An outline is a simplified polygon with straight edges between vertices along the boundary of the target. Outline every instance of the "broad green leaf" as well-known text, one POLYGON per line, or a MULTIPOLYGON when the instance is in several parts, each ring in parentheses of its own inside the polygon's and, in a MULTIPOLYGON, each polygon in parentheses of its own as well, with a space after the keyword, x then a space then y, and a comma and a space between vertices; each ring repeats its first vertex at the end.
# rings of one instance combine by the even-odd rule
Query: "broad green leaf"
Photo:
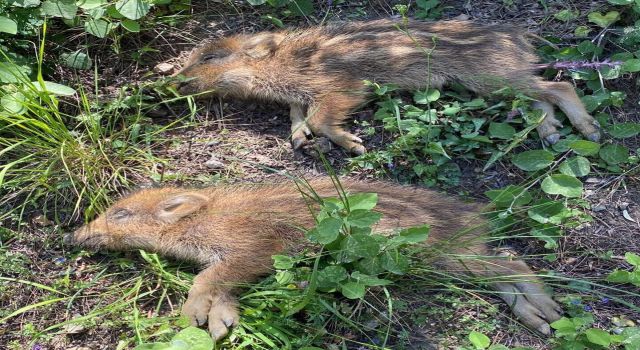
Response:
POLYGON ((147 1, 143 0, 120 0, 115 3, 116 10, 125 17, 132 20, 136 20, 141 18, 145 16, 149 11, 150 5, 147 1))
POLYGON ((105 0, 78 0, 80 1, 76 1, 76 5, 84 10, 88 10, 97 8, 102 6, 106 4, 108 2, 105 0))
POLYGON ((88 55, 80 51, 76 51, 72 53, 64 53, 60 56, 66 66, 77 69, 89 69, 92 65, 92 61, 88 55))
POLYGON ((189 350, 184 348, 180 349, 173 347, 169 343, 161 342, 156 342, 152 343, 146 343, 137 345, 134 349, 135 350, 180 350, 184 349, 185 350, 189 350))
POLYGON ((558 201, 545 201, 534 204, 528 212, 528 216, 532 219, 540 223, 560 223, 560 220, 556 218, 566 209, 566 208, 562 202, 558 201))
POLYGON ((572 198, 573 197, 578 197, 582 196, 583 186, 582 182, 573 176, 562 174, 555 174, 546 177, 542 182, 541 187, 544 192, 550 194, 557 194, 572 198))
POLYGON ((579 16, 579 11, 573 11, 568 9, 564 9, 554 14, 554 18, 564 22, 567 22, 576 18, 579 16))
POLYGON ((605 347, 605 348, 609 346, 611 342, 611 335, 607 332, 600 329, 591 328, 584 331, 587 338, 591 343, 600 345, 605 347))
POLYGON ((627 5, 631 4, 636 0, 606 0, 610 3, 616 5, 627 5))
POLYGON ((489 347, 489 350, 532 350, 529 348, 518 347, 516 348, 508 348, 507 346, 500 344, 494 344, 489 347))
POLYGON ((277 271, 275 275, 276 282, 281 285, 287 285, 294 281, 294 279, 295 275, 290 271, 286 270, 280 270, 282 271, 277 271))
POLYGON ((0 106, 7 112, 15 115, 19 115, 23 114, 28 110, 25 106, 26 102, 25 96, 20 92, 14 92, 14 93, 3 95, 0 101, 0 106))
POLYGON ((318 287, 328 289, 337 287, 339 282, 343 281, 348 278, 348 274, 345 268, 339 265, 331 265, 326 267, 318 272, 317 277, 318 287))
POLYGON ((471 331, 468 337, 470 339, 469 340, 473 345, 476 349, 485 349, 489 347, 491 342, 489 338, 485 335, 481 333, 475 331, 471 331))
POLYGON ((440 5, 440 1, 438 0, 416 0, 416 4, 420 10, 424 11, 424 18, 428 18, 429 13, 428 11, 433 9, 440 5))
POLYGON ((364 234, 353 234, 347 236, 341 243, 341 260, 349 262, 354 260, 357 258, 371 258, 377 255, 380 250, 380 245, 375 238, 370 235, 364 234))
POLYGON ((447 159, 451 159, 452 158, 448 155, 441 142, 429 142, 425 148, 424 146, 424 152, 435 155, 441 155, 447 158, 447 159))
POLYGON ((291 0, 288 4, 289 9, 294 15, 299 16, 307 16, 313 14, 314 8, 312 0, 291 0))
POLYGON ((636 254, 630 252, 626 252, 628 253, 625 253, 625 260, 630 264, 637 267, 640 267, 640 256, 636 254))
POLYGON ((512 206, 516 207, 528 204, 532 199, 531 195, 524 187, 518 186, 510 185, 502 189, 496 190, 492 190, 485 192, 486 196, 491 199, 494 204, 499 207, 508 207, 512 206))
POLYGON ((41 9, 44 15, 52 17, 60 17, 71 20, 75 18, 78 8, 78 7, 73 0, 47 0, 41 4, 41 9))
POLYGON ((84 25, 86 31, 91 34, 95 36, 100 38, 104 38, 110 32, 112 28, 112 24, 104 19, 89 19, 84 25))
POLYGON ((381 219, 382 214, 377 212, 366 210, 359 209, 357 210, 352 210, 347 217, 346 220, 351 226, 360 227, 370 227, 381 219))
POLYGON ((562 317, 562 318, 558 320, 551 323, 550 325, 553 329, 560 330, 566 330, 564 331, 571 330, 575 330, 576 326, 571 320, 566 317, 562 317))
MULTIPOLYGON (((625 327, 620 335, 624 340, 625 345, 624 349, 629 350, 640 349, 640 327, 625 327)), ((636 0, 636 1, 640 8, 640 0, 636 0)))
POLYGON ((103 7, 95 7, 97 8, 86 10, 85 11, 85 12, 88 16, 89 17, 95 20, 97 20, 103 17, 107 11, 107 8, 103 7))
POLYGON ((619 12, 615 11, 609 11, 604 15, 599 12, 593 12, 589 13, 588 17, 589 21, 603 28, 605 28, 616 22, 620 16, 619 12))
POLYGON ((347 201, 349 204, 349 210, 369 210, 373 209, 376 205, 378 200, 378 193, 357 193, 352 195, 347 196, 347 201))
POLYGON ((530 231, 531 236, 535 237, 545 242, 544 248, 549 249, 555 249, 558 247, 557 240, 558 235, 550 236, 547 231, 549 230, 539 229, 534 229, 530 231))
POLYGON ((577 26, 574 31, 574 34, 579 38, 584 38, 588 37, 589 33, 591 32, 591 28, 590 28, 587 26, 577 26))
POLYGON ((399 237, 401 237, 405 243, 412 244, 419 243, 424 241, 428 238, 430 230, 430 225, 424 225, 422 226, 413 227, 405 229, 399 232, 399 237))
POLYGON ((122 25, 127 31, 136 33, 140 31, 140 24, 137 22, 132 20, 126 19, 121 22, 122 25))
POLYGON ((621 69, 622 71, 627 72, 636 72, 640 71, 640 59, 629 59, 622 64, 621 69))
POLYGON ((409 266, 409 261, 407 257, 397 250, 391 251, 385 251, 381 258, 381 264, 384 269, 394 274, 402 275, 406 272, 409 266))
POLYGON ((195 327, 191 326, 184 329, 174 336, 170 343, 173 345, 178 342, 183 342, 187 344, 187 349, 192 350, 212 350, 214 347, 214 343, 211 337, 208 332, 202 329, 195 327))
POLYGON ((382 262, 379 256, 369 258, 364 258, 357 261, 355 265, 358 270, 363 273, 371 275, 376 275, 381 273, 385 270, 382 265, 382 262))
POLYGON ((608 275, 606 279, 608 282, 617 283, 629 283, 631 278, 630 277, 631 273, 627 271, 619 270, 615 270, 608 275))
POLYGON ((586 95, 580 98, 588 112, 593 112, 601 105, 607 100, 611 97, 608 93, 599 93, 591 95, 586 95))
POLYGON ((10 2, 11 7, 12 6, 26 8, 30 8, 39 6, 41 2, 40 0, 13 0, 13 2, 10 2))
POLYGON ((293 258, 289 256, 283 255, 273 255, 272 258, 274 261, 274 268, 279 269, 289 269, 293 267, 295 262, 293 258))
POLYGON ((640 134, 640 123, 629 122, 625 123, 621 123, 610 126, 607 130, 610 135, 614 137, 619 139, 632 137, 640 134))
POLYGON ((554 155, 550 152, 545 150, 530 150, 517 154, 512 157, 512 162, 518 167, 523 170, 528 171, 535 171, 543 169, 548 167, 552 163, 554 159, 554 155))
POLYGON ((268 20, 275 25, 280 28, 284 28, 284 24, 281 19, 278 18, 273 16, 273 15, 268 14, 266 15, 261 16, 262 19, 266 19, 268 20))
POLYGON ((591 164, 589 160, 581 156, 575 156, 564 161, 559 167, 560 172, 564 174, 576 177, 580 177, 588 175, 590 172, 591 164))
MULTIPOLYGON (((0 61, 0 82, 5 83, 13 83, 22 82, 23 77, 30 75, 32 72, 31 66, 27 65, 17 64, 14 62, 0 61)), ((2 55, 0 55, 0 60, 2 59, 2 55)))
POLYGON ((318 223, 316 227, 311 230, 307 231, 307 237, 311 240, 319 243, 325 245, 335 241, 338 236, 343 223, 340 219, 332 217, 327 217, 318 223))
POLYGON ((125 17, 116 9, 116 5, 114 4, 110 4, 106 9, 106 14, 112 19, 124 19, 125 17))
POLYGON ((583 54, 586 54, 594 52, 597 48, 597 46, 589 40, 585 40, 580 43, 577 47, 578 51, 583 54))
POLYGON ((359 299, 365 296, 366 289, 366 285, 356 282, 348 282, 341 285, 341 292, 346 298, 351 299, 359 299))
POLYGON ((0 16, 0 32, 2 32, 12 34, 16 34, 17 32, 17 23, 11 19, 3 16, 0 16))
POLYGON ((470 110, 484 108, 488 107, 486 101, 482 98, 476 98, 468 102, 463 103, 462 105, 467 108, 464 109, 466 110, 470 110))
POLYGON ((516 132, 515 128, 507 123, 498 123, 492 122, 489 126, 489 136, 495 138, 503 139, 507 140, 512 138, 516 132))
POLYGON ((609 144, 601 148, 599 154, 600 158, 610 164, 614 165, 622 163, 627 161, 629 156, 629 149, 625 146, 614 144, 609 144))
POLYGON ((437 101, 440 97, 440 91, 436 89, 430 89, 423 91, 419 90, 415 92, 413 98, 416 104, 426 104, 437 101))
POLYGON ((352 278, 365 285, 366 286, 379 286, 388 285, 392 283, 392 281, 384 279, 381 279, 377 277, 364 274, 359 272, 360 271, 356 271, 351 274, 351 278, 352 278))
POLYGON ((34 81, 33 84, 37 91, 43 91, 55 95, 68 96, 73 95, 77 92, 73 88, 60 84, 48 81, 44 81, 44 90, 38 81, 34 81))
POLYGON ((587 156, 594 155, 598 153, 600 149, 600 144, 591 141, 581 140, 577 140, 569 143, 569 148, 573 150, 576 153, 583 156, 587 156))
POLYGON ((605 66, 606 67, 601 67, 599 70, 602 77, 604 79, 608 80, 617 79, 620 75, 622 71, 622 67, 621 66, 617 66, 613 67, 605 66))
POLYGON ((552 145, 552 149, 556 152, 561 153, 567 152, 566 151, 570 150, 569 144, 577 139, 572 139, 566 138, 564 139, 560 139, 559 141, 552 145))

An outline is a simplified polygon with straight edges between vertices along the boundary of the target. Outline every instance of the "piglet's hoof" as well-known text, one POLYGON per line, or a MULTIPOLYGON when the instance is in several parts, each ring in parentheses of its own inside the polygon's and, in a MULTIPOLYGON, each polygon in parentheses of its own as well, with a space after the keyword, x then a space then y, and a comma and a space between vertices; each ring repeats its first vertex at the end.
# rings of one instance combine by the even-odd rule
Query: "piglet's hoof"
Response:
POLYGON ((238 324, 239 320, 239 316, 236 304, 227 297, 222 297, 205 293, 199 294, 193 294, 191 292, 182 309, 182 314, 187 317, 193 326, 202 326, 208 323, 208 329, 213 339, 218 340, 224 337, 228 334, 229 328, 238 324))
POLYGON ((333 144, 328 138, 324 137, 317 137, 308 141, 302 148, 303 152, 307 155, 317 159, 319 159, 321 155, 330 152, 333 148, 333 144))
POLYGON ((545 144, 548 145, 552 145, 556 144, 559 140, 560 138, 560 134, 556 133, 552 134, 547 136, 543 139, 545 144))
POLYGON ((208 321, 208 326, 211 337, 217 340, 226 336, 230 328, 237 325, 239 321, 239 315, 235 303, 221 301, 217 303, 213 304, 209 312, 208 321))
POLYGON ((366 153, 366 148, 362 145, 357 145, 353 147, 350 149, 351 153, 358 156, 363 154, 366 153))
POLYGON ((188 318, 192 326, 202 326, 207 323, 208 313, 211 308, 212 301, 213 297, 209 294, 194 294, 190 294, 182 309, 182 314, 188 318))
POLYGON ((551 297, 544 292, 539 284, 526 282, 519 282, 517 283, 499 283, 495 286, 503 293, 500 296, 510 305, 515 316, 524 324, 528 327, 537 331, 545 335, 551 335, 550 323, 560 319, 562 314, 562 309, 551 297))

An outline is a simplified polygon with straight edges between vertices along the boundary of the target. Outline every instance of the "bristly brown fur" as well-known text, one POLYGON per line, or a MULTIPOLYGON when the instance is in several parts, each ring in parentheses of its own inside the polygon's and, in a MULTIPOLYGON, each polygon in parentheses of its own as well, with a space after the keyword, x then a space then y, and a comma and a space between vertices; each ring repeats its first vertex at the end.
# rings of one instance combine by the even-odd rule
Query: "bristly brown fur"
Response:
POLYGON ((184 93, 195 93, 213 90, 217 94, 287 103, 291 106, 292 141, 295 148, 301 147, 311 133, 327 137, 344 148, 357 154, 365 152, 360 139, 344 130, 343 125, 351 112, 366 102, 371 91, 363 83, 363 79, 382 84, 394 84, 402 89, 413 90, 428 87, 440 88, 447 83, 457 82, 480 94, 488 94, 504 87, 510 87, 537 99, 533 106, 544 111, 546 118, 538 128, 541 137, 552 144, 560 138, 556 127, 561 125, 554 115, 553 105, 557 105, 567 116, 573 125, 588 138, 596 142, 599 138, 597 124, 584 107, 570 84, 563 82, 547 82, 535 74, 538 58, 520 30, 505 26, 485 26, 466 21, 451 21, 431 22, 409 21, 405 27, 402 21, 384 20, 341 23, 289 32, 264 32, 251 35, 237 35, 214 41, 196 49, 179 73, 192 79, 182 84, 180 91, 184 93))
MULTIPOLYGON (((252 281, 271 270, 273 255, 305 243, 301 228, 310 229, 314 224, 313 217, 296 185, 291 183, 240 186, 219 186, 202 189, 158 188, 141 190, 121 199, 96 219, 65 238, 66 242, 90 247, 120 250, 127 249, 144 249, 200 263, 204 268, 196 277, 182 312, 196 325, 201 325, 208 321, 210 333, 216 338, 224 336, 230 326, 237 323, 239 318, 232 290, 235 285, 252 281)), ((449 272, 491 277, 491 284, 525 324, 543 333, 550 333, 549 323, 560 317, 559 306, 542 290, 542 284, 524 262, 492 257, 482 237, 487 228, 479 213, 478 206, 461 202, 429 190, 380 182, 364 182, 345 180, 341 183, 348 192, 376 192, 379 196, 378 210, 384 216, 374 229, 379 232, 426 224, 431 225, 431 233, 425 247, 442 253, 435 263, 440 264, 449 272)), ((332 182, 326 178, 310 181, 311 187, 322 197, 335 197, 337 193, 332 182)))

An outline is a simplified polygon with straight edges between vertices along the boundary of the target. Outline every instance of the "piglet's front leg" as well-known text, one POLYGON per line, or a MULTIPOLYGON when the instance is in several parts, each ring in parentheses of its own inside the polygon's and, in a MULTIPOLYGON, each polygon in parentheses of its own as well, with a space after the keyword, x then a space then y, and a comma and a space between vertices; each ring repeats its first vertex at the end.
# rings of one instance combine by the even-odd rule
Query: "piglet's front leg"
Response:
POLYGON ((308 126, 306 122, 305 111, 305 107, 299 104, 291 104, 290 107, 291 133, 292 144, 295 151, 300 148, 307 142, 307 136, 311 135, 311 131, 308 126))
POLYGON ((307 123, 312 132, 316 135, 324 136, 328 138, 334 143, 348 151, 356 155, 364 154, 366 150, 362 143, 361 139, 345 130, 344 125, 349 113, 364 103, 365 94, 361 93, 355 93, 343 92, 341 93, 328 93, 316 103, 311 105, 307 110, 307 123))
POLYGON ((187 300, 183 306, 182 310, 182 314, 189 318, 192 325, 197 326, 201 326, 208 322, 208 328, 212 338, 217 340, 223 338, 228 332, 229 328, 238 324, 239 320, 239 316, 236 299, 231 292, 233 285, 238 282, 237 278, 234 278, 234 274, 227 264, 218 263, 200 272, 194 279, 194 283, 189 292, 187 300))

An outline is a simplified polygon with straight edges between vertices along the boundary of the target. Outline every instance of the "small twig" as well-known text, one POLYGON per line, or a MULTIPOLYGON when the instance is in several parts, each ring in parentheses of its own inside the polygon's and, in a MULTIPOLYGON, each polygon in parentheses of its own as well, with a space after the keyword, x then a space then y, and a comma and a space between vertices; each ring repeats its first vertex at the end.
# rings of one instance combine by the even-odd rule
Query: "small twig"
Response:
POLYGON ((563 61, 545 64, 539 64, 533 65, 537 68, 542 68, 565 69, 576 69, 585 68, 598 69, 602 67, 615 67, 623 64, 623 61, 614 61, 612 62, 607 59, 601 62, 581 61, 563 61))

